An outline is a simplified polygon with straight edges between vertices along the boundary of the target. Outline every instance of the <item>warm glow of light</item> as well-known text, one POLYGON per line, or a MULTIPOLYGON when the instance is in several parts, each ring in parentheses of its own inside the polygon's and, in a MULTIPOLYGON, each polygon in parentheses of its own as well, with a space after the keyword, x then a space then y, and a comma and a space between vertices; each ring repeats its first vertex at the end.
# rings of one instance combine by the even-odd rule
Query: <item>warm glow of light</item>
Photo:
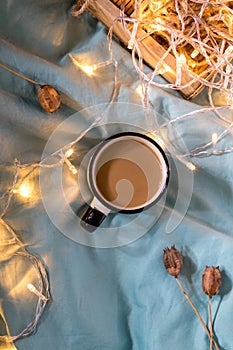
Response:
POLYGON ((73 165, 66 157, 65 162, 69 169, 72 173, 74 175, 75 175, 79 172, 78 171, 74 165, 73 165))
MULTIPOLYGON (((25 271, 23 276, 21 276, 15 280, 9 279, 9 281, 5 281, 6 287, 7 287, 9 291, 9 295, 13 298, 17 298, 21 295, 25 296, 25 287, 30 280, 32 280, 35 273, 35 269, 34 267, 30 267, 25 271)), ((15 256, 17 260, 17 271, 23 271, 21 270, 25 268, 25 263, 23 260, 19 259, 15 256)), ((9 274, 13 273, 14 269, 15 269, 13 265, 12 267, 9 267, 9 274)), ((13 255, 13 251, 12 249, 12 253, 13 255)))
POLYGON ((154 25, 154 29, 157 31, 163 31, 164 30, 164 26, 159 24, 155 24, 157 25, 154 25))
POLYGON ((180 56, 178 56, 177 61, 177 66, 178 66, 182 67, 186 62, 186 58, 184 54, 180 54, 180 56))
POLYGON ((30 198, 32 196, 33 192, 33 186, 28 182, 21 184, 18 189, 14 189, 13 192, 14 193, 16 193, 25 198, 30 198))
POLYGON ((36 289, 34 285, 30 283, 29 284, 28 282, 27 287, 29 290, 29 291, 34 292, 36 289))
POLYGON ((188 60, 188 63, 187 63, 189 67, 193 68, 193 69, 197 66, 195 62, 191 60, 188 60))
POLYGON ((162 138, 157 135, 151 133, 147 133, 149 134, 145 134, 153 140, 156 141, 163 150, 167 149, 166 148, 166 145, 164 141, 163 142, 162 138))
POLYGON ((159 70, 159 74, 163 74, 167 73, 172 74, 173 72, 173 71, 169 65, 165 63, 164 62, 162 66, 159 70), (160 69, 165 71, 162 72, 164 73, 160 73, 160 69))
POLYGON ((92 76, 93 75, 95 70, 94 66, 82 65, 80 65, 80 69, 89 76, 92 76))
POLYGON ((95 64, 90 66, 91 65, 86 65, 86 64, 84 65, 80 64, 70 53, 69 56, 73 63, 86 74, 89 76, 91 76, 95 73, 94 72, 96 69, 97 68, 95 64))
POLYGON ((187 168, 191 170, 192 171, 196 171, 197 170, 197 166, 191 162, 187 162, 186 164, 187 168))
POLYGON ((68 158, 70 158, 74 152, 75 151, 71 148, 70 148, 66 151, 65 156, 65 157, 64 161, 66 165, 67 165, 69 169, 72 173, 74 175, 75 175, 79 172, 78 171, 76 168, 71 162, 68 158))
POLYGON ((67 158, 70 158, 71 156, 74 152, 75 151, 71 148, 67 150, 65 154, 66 159, 67 158))
POLYGON ((164 75, 167 71, 165 67, 161 68, 160 68, 158 72, 160 75, 164 75))
POLYGON ((78 170, 72 165, 69 169, 72 173, 74 175, 76 175, 78 172, 78 170))
POLYGON ((215 144, 216 144, 218 140, 218 136, 216 132, 215 131, 212 135, 212 143, 215 144))
POLYGON ((29 283, 27 285, 28 290, 34 294, 39 298, 45 302, 48 300, 41 292, 37 290, 33 284, 29 283))
POLYGON ((176 63, 177 67, 176 72, 176 83, 174 83, 178 86, 181 85, 182 73, 182 68, 186 63, 186 58, 184 54, 179 54, 181 55, 177 57, 176 63))
MULTIPOLYGON (((220 106, 233 106, 233 103, 232 98, 233 96, 230 91, 228 94, 226 91, 219 91, 213 95, 213 100, 215 105, 220 106)), ((231 110, 229 110, 229 113, 232 115, 228 117, 231 121, 233 118, 233 111, 231 110)))
POLYGON ((195 49, 190 56, 192 57, 190 58, 194 58, 193 59, 197 57, 199 53, 199 51, 195 49))
POLYGON ((142 85, 140 84, 136 87, 135 92, 143 98, 144 95, 143 94, 142 85))

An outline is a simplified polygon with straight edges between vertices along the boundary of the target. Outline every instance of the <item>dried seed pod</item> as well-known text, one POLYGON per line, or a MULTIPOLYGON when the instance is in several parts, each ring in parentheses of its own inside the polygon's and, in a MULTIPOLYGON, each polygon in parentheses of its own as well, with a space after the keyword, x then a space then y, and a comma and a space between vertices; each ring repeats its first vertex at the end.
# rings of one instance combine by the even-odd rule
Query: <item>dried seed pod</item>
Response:
POLYGON ((222 283, 222 277, 219 267, 210 267, 206 266, 206 268, 202 275, 202 287, 204 292, 210 297, 219 293, 222 283))
POLYGON ((52 86, 48 85, 43 85, 38 91, 38 99, 43 109, 47 111, 48 112, 52 113, 59 109, 61 105, 61 99, 59 94, 58 93, 52 86))
POLYGON ((163 257, 164 265, 168 273, 174 277, 177 278, 181 271, 183 263, 183 259, 181 253, 176 249, 174 245, 169 249, 168 247, 164 249, 164 253, 163 257))

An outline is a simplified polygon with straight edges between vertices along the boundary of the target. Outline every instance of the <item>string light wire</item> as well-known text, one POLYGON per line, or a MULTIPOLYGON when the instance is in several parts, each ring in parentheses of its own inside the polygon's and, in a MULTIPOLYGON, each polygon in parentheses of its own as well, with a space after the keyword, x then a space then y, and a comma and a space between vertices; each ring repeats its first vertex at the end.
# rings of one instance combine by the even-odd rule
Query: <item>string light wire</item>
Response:
MULTIPOLYGON (((167 122, 161 124, 156 131, 158 134, 163 128, 167 128, 171 125, 175 126, 179 121, 193 117, 201 113, 212 112, 222 121, 226 123, 225 130, 228 130, 229 124, 231 130, 231 121, 225 117, 223 112, 228 111, 233 111, 232 100, 233 72, 233 67, 231 62, 233 58, 233 41, 232 36, 226 35, 226 30, 231 30, 232 26, 221 28, 215 27, 215 32, 210 27, 211 23, 207 23, 209 16, 206 11, 215 11, 218 21, 222 21, 222 16, 221 11, 225 10, 232 17, 233 10, 229 7, 232 3, 229 1, 214 1, 210 3, 206 0, 194 1, 185 1, 181 4, 177 1, 167 1, 153 1, 141 3, 142 7, 139 18, 134 17, 130 18, 124 14, 124 6, 122 6, 119 17, 115 19, 109 31, 113 31, 113 27, 117 21, 121 22, 124 29, 129 36, 130 47, 132 47, 132 62, 138 74, 142 88, 143 100, 144 107, 151 105, 149 99, 149 89, 154 86, 161 88, 176 90, 186 88, 196 82, 203 84, 208 88, 208 94, 210 106, 175 117, 167 122), (168 32, 169 44, 165 52, 156 65, 152 73, 146 74, 143 69, 142 56, 140 51, 139 42, 144 39, 135 33, 135 28, 141 28, 146 30, 149 35, 153 34, 150 30, 150 26, 157 25, 158 21, 160 26, 159 31, 168 32), (158 83, 154 79, 159 73, 159 69, 164 63, 165 58, 171 53, 176 57, 177 62, 176 83, 158 83), (215 106, 213 102, 212 95, 214 89, 227 93, 228 97, 228 101, 227 105, 219 106, 215 106), (195 60, 198 56, 203 55, 201 63, 196 62, 200 67, 205 64, 205 69, 198 74, 189 68, 190 59, 195 60), (185 50, 178 52, 182 46, 192 45, 193 49, 190 58, 185 50), (182 72, 181 68, 189 74, 191 80, 187 82, 181 83, 182 76, 182 72), (178 15, 175 20, 175 29, 173 19, 171 19, 171 13, 178 15), (187 17, 189 17, 189 29, 185 22, 187 17), (159 12, 170 15, 160 17, 159 12), (151 14, 154 10, 154 18, 151 20, 151 14), (204 38, 203 30, 208 34, 204 38), (148 7, 151 10, 148 16, 148 7), (132 27, 128 26, 131 22, 132 27), (198 7, 199 13, 196 12, 198 7)), ((188 152, 181 154, 172 154, 178 158, 183 157, 198 157, 227 154, 232 152, 232 146, 222 150, 211 149, 212 142, 210 141, 188 152), (202 150, 210 148, 207 152, 202 150)), ((222 132, 226 136, 228 132, 222 132)), ((135 7, 134 15, 137 12, 135 7)), ((166 143, 171 142, 166 139, 166 143)))
POLYGON ((36 306, 36 310, 35 315, 31 322, 27 326, 24 330, 23 330, 17 335, 10 335, 10 329, 5 319, 7 335, 0 335, 0 341, 9 343, 17 340, 23 337, 26 337, 34 332, 38 324, 40 318, 48 301, 50 300, 49 283, 47 273, 45 268, 43 264, 39 258, 34 255, 30 254, 26 249, 23 243, 16 234, 14 230, 3 220, 1 218, 0 222, 8 231, 13 237, 14 243, 18 244, 19 248, 16 252, 7 257, 19 256, 30 260, 35 269, 37 273, 37 278, 39 289, 39 293, 43 294, 44 298, 39 297, 36 306))
MULTIPOLYGON (((21 250, 14 254, 30 259, 30 260, 38 272, 38 286, 35 290, 38 298, 35 317, 25 329, 19 335, 11 336, 7 325, 7 335, 0 337, 1 341, 10 342, 29 335, 35 330, 46 304, 50 300, 49 285, 47 273, 40 259, 28 252, 11 227, 3 220, 8 210, 13 197, 20 185, 38 168, 52 168, 67 164, 71 172, 76 168, 68 158, 67 151, 80 141, 87 133, 103 119, 110 109, 117 96, 118 88, 118 62, 114 56, 112 47, 113 27, 119 20, 130 38, 129 44, 132 54, 132 62, 138 74, 142 92, 146 116, 151 103, 149 99, 149 90, 154 86, 161 88, 177 90, 190 86, 196 81, 207 86, 210 106, 175 117, 159 125, 157 120, 158 130, 152 130, 154 134, 158 133, 163 141, 162 130, 201 113, 214 112, 219 119, 226 124, 225 130, 216 137, 214 144, 212 139, 204 144, 198 146, 188 152, 172 154, 184 163, 186 158, 217 156, 233 152, 233 146, 221 150, 217 149, 217 144, 232 132, 233 123, 226 118, 221 112, 225 110, 232 110, 233 67, 231 61, 233 57, 233 50, 232 33, 226 34, 226 27, 231 31, 230 21, 233 11, 228 5, 229 1, 217 0, 210 2, 205 0, 185 1, 181 3, 177 1, 162 1, 151 1, 149 7, 145 6, 140 10, 141 1, 135 1, 135 13, 138 17, 130 18, 125 15, 123 6, 119 17, 115 19, 109 30, 107 38, 110 58, 105 62, 93 65, 93 70, 103 68, 111 63, 114 68, 113 90, 108 104, 104 112, 91 123, 76 139, 37 163, 21 164, 19 160, 15 160, 15 170, 11 187, 1 195, 0 200, 5 201, 0 216, 1 221, 12 234, 15 240, 19 243, 21 250), (157 35, 162 32, 164 40, 168 43, 164 53, 156 65, 152 73, 145 73, 142 55, 140 49, 140 43, 145 37, 137 37, 137 31, 142 27, 146 31, 146 35, 157 35), (165 59, 172 53, 178 61, 177 65, 178 75, 174 84, 168 83, 160 83, 155 80, 156 76, 160 74, 161 67, 166 67, 165 59), (229 98, 226 106, 214 106, 212 95, 214 89, 225 92, 229 98), (219 13, 209 19, 210 29, 203 18, 211 5, 215 10, 219 7, 219 13), (182 73, 183 69, 190 75, 191 80, 187 82, 182 82, 182 73), (224 23, 225 27, 217 28, 215 21, 221 19, 224 23), (185 45, 191 45, 192 49, 191 53, 187 53, 184 49, 185 45), (154 13, 154 19, 148 18, 148 10, 154 13), (59 156, 58 162, 50 163, 54 156, 59 156), (18 176, 21 170, 27 171, 23 177, 18 176), (196 67, 200 70, 197 75, 195 71, 196 67), (196 60, 201 54, 202 60, 196 60), (179 25, 174 30, 174 23, 179 25), (186 18, 190 27, 187 28, 186 18), (170 16, 166 15, 170 9, 170 16), (172 11, 169 7, 172 3, 172 11), (195 12, 198 7, 199 13, 195 12), (204 39, 202 30, 205 34, 204 39)), ((88 7, 90 0, 87 0, 73 7, 72 14, 79 17, 88 7)), ((187 160, 186 164, 192 171, 196 170, 196 165, 187 160)), ((169 145, 170 140, 165 140, 165 144, 169 145)), ((71 58, 74 64, 75 57, 71 58)))

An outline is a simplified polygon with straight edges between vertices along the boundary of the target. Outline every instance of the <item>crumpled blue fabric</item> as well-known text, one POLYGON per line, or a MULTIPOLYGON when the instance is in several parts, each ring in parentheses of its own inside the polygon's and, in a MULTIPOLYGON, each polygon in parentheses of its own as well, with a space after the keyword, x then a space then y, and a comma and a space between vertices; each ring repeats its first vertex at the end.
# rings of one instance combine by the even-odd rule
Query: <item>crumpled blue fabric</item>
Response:
MULTIPOLYGON (((42 316, 36 333, 15 343, 19 350, 31 349, 64 350, 166 350, 172 348, 180 350, 203 350, 209 348, 209 340, 190 306, 173 278, 168 275, 163 265, 163 249, 174 244, 183 253, 184 265, 180 278, 207 325, 208 323, 207 296, 202 292, 201 277, 206 265, 219 266, 223 277, 223 285, 219 295, 213 298, 213 306, 215 338, 221 350, 232 350, 232 305, 232 229, 233 225, 232 204, 233 178, 232 153, 217 157, 197 158, 192 160, 197 166, 190 183, 191 188, 184 182, 179 206, 174 209, 178 193, 179 179, 173 170, 162 213, 153 223, 158 207, 142 215, 138 224, 133 226, 133 218, 119 213, 108 217, 105 225, 121 228, 128 223, 129 234, 137 230, 143 230, 150 219, 152 223, 143 236, 129 244, 113 248, 103 249, 77 243, 73 237, 64 236, 49 218, 39 194, 38 172, 35 176, 37 198, 25 201, 15 197, 6 215, 5 219, 21 238, 30 252, 40 257, 46 266, 49 276, 52 298, 42 316), (192 191, 187 211, 179 223, 179 212, 192 191), (168 232, 168 222, 178 225, 168 232)), ((80 111, 95 105, 106 104, 111 98, 114 85, 114 66, 110 65, 99 70, 96 75, 89 77, 74 65, 69 56, 70 53, 82 64, 95 64, 109 59, 107 32, 103 25, 86 13, 77 18, 71 16, 72 1, 54 0, 28 1, 5 0, 0 3, 0 62, 28 77, 43 84, 50 84, 61 93, 62 107, 51 115, 42 109, 37 99, 37 86, 14 75, 0 67, 0 132, 1 154, 1 193, 11 185, 13 161, 16 157, 23 163, 37 162, 41 159, 46 143, 57 127, 71 116, 77 116, 78 133, 90 125, 87 119, 80 117, 80 111)), ((183 147, 182 141, 191 148, 207 140, 212 131, 221 132, 224 127, 211 112, 178 124, 176 129, 167 129, 169 136, 178 147, 183 147)), ((155 87, 150 90, 150 102, 156 114, 166 116, 167 120, 208 104, 206 90, 192 101, 187 101, 178 92, 172 93, 155 87)), ((123 103, 142 104, 136 89, 140 81, 132 63, 130 53, 114 38, 113 51, 119 65, 119 81, 116 102, 123 103)), ((94 146, 109 134, 104 125, 83 139, 79 150, 83 156, 94 146)), ((70 192, 73 208, 77 210, 85 204, 79 191, 77 179, 66 173, 67 188, 70 192)), ((10 329, 21 329, 26 326, 19 312, 14 315, 9 314, 7 321, 10 329)), ((147 128, 140 115, 126 116, 123 121, 147 128)), ((113 124, 111 131, 118 131, 120 124, 115 115, 109 115, 108 122, 113 124)), ((220 147, 230 147, 233 139, 231 133, 220 147)), ((0 297, 8 297, 1 293, 4 283, 12 277, 8 275, 1 279, 0 297)), ((27 310, 29 316, 35 314, 30 303, 27 310)), ((177 166, 171 154, 170 159, 172 170, 177 166)), ((68 136, 72 135, 73 130, 67 130, 68 136)), ((50 200, 56 205, 56 196, 50 200)))

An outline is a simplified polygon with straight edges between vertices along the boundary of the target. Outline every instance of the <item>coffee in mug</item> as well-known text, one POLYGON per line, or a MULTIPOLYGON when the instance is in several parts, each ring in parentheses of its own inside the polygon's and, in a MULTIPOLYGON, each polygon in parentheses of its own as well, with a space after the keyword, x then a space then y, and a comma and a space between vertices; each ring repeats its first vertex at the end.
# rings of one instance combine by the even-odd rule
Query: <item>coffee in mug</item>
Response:
POLYGON ((94 227, 98 227, 107 215, 111 212, 134 213, 139 212, 157 202, 167 187, 169 176, 169 167, 167 158, 161 147, 151 138, 143 134, 135 132, 124 132, 110 137, 100 144, 95 151, 90 161, 87 171, 88 184, 93 194, 93 199, 88 209, 81 219, 84 226, 91 225, 94 227))

